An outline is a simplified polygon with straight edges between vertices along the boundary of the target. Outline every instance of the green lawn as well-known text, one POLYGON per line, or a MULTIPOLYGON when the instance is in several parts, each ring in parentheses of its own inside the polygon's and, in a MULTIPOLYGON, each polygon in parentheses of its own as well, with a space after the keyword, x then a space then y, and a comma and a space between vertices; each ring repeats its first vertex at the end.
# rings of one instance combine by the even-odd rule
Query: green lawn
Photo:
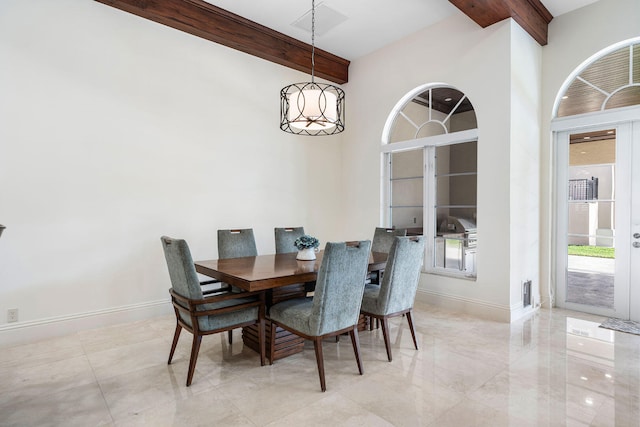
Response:
POLYGON ((571 255, 585 256, 605 258, 615 258, 615 248, 593 246, 573 245, 568 245, 568 254, 571 255))

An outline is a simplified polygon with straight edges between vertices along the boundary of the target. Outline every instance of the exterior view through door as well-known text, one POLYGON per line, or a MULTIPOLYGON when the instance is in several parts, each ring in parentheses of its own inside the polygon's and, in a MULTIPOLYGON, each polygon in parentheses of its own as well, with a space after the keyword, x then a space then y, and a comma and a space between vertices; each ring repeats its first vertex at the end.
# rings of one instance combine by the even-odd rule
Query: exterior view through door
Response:
POLYGON ((569 171, 568 188, 567 271, 566 298, 567 302, 609 309, 614 309, 615 238, 615 147, 615 129, 608 129, 603 131, 571 134, 569 138, 569 171))

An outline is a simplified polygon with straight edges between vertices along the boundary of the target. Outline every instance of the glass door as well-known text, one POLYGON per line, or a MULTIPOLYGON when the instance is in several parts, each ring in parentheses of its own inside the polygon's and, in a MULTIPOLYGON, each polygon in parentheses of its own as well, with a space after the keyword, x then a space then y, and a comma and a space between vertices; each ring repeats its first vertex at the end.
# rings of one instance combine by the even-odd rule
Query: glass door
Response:
POLYGON ((625 319, 640 317, 636 301, 640 269, 631 267, 640 261, 640 208, 638 192, 640 188, 640 175, 632 166, 640 157, 640 144, 634 141, 633 123, 622 123, 614 126, 585 128, 560 132, 556 135, 558 171, 558 194, 557 297, 556 301, 559 306, 582 311, 625 319))
POLYGON ((629 168, 631 177, 629 190, 630 198, 630 210, 631 214, 630 227, 628 235, 631 241, 628 245, 629 251, 629 308, 630 312, 629 319, 640 322, 640 166, 640 121, 634 121, 622 131, 629 134, 627 137, 630 142, 632 152, 630 156, 629 168))

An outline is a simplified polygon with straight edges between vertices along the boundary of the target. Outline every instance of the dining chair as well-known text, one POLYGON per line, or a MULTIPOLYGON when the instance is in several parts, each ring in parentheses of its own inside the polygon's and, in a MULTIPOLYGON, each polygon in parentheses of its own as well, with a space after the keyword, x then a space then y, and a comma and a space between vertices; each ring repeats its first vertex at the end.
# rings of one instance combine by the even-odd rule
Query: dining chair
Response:
POLYGON ((176 317, 176 327, 168 361, 171 364, 182 328, 192 333, 193 338, 186 385, 191 386, 201 342, 203 336, 231 330, 236 328, 258 324, 261 366, 265 365, 265 302, 264 293, 251 293, 247 292, 237 293, 230 292, 228 285, 217 289, 207 295, 203 295, 189 248, 185 240, 162 236, 161 240, 169 273, 171 284, 170 294, 176 317))
MULTIPOLYGON (((406 236, 408 230, 404 228, 389 228, 375 227, 374 236, 372 242, 372 252, 387 253, 388 254, 396 236, 406 236)), ((374 274, 368 275, 371 283, 379 284, 384 270, 380 270, 374 274)))
POLYGON ((326 391, 325 375, 322 348, 322 340, 327 337, 335 336, 349 332, 360 376, 364 371, 360 354, 359 340, 357 328, 360 308, 364 289, 364 278, 367 271, 371 242, 366 240, 351 246, 343 242, 326 244, 321 265, 318 271, 314 298, 297 298, 277 303, 270 308, 269 314, 271 321, 271 346, 270 363, 273 364, 273 354, 275 346, 275 331, 278 326, 314 343, 318 371, 322 392, 326 391))
POLYGON ((407 232, 407 228, 388 228, 376 227, 374 232, 374 236, 372 242, 372 252, 389 253, 392 245, 396 236, 406 236, 407 232))
MULTIPOLYGON (((217 231, 218 253, 218 258, 223 259, 238 258, 258 255, 253 229, 221 229, 217 231)), ((231 285, 231 292, 241 293, 243 290, 235 286, 231 285)), ((228 339, 230 344, 233 342, 232 329, 228 333, 228 339)))
POLYGON ((395 237, 389 253, 383 278, 380 285, 367 284, 364 291, 361 314, 381 321, 383 336, 389 361, 392 361, 392 356, 389 337, 389 328, 388 319, 392 317, 406 315, 416 351, 418 346, 411 314, 413 306, 422 264, 423 262, 425 245, 423 236, 416 236, 412 237, 395 237))
MULTIPOLYGON (((406 236, 408 230, 404 228, 388 228, 376 227, 374 231, 374 236, 372 242, 372 252, 388 253, 388 254, 396 236, 406 236)), ((378 271, 369 273, 367 276, 366 283, 378 284, 379 285, 382 279, 384 272, 384 268, 378 271)), ((373 327, 372 322, 370 324, 370 331, 373 327)))
POLYGON ((253 229, 223 229, 217 231, 218 239, 218 258, 221 259, 238 258, 258 255, 253 229))
POLYGON ((294 244, 297 238, 301 237, 305 234, 304 227, 283 227, 279 228, 274 228, 275 240, 275 246, 276 254, 285 253, 291 253, 299 251, 294 244))
MULTIPOLYGON (((297 239, 305 234, 304 227, 276 227, 274 230, 276 254, 296 253, 298 250, 294 243, 297 239)), ((269 295, 268 304, 287 298, 304 296, 313 291, 314 283, 298 283, 277 289, 273 289, 269 295)))

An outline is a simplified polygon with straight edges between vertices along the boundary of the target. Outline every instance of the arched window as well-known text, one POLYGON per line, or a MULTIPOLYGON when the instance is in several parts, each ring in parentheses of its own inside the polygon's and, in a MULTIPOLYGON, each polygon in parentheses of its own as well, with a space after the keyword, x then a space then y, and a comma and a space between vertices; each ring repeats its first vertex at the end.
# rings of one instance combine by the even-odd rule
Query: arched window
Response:
POLYGON ((640 43, 623 45, 622 47, 615 45, 594 57, 590 58, 578 68, 567 81, 562 89, 554 107, 553 117, 563 117, 624 107, 640 104, 640 43))
POLYGON ((472 103, 460 90, 442 83, 433 83, 416 88, 401 99, 389 115, 383 133, 381 152, 383 161, 383 196, 382 223, 397 228, 407 228, 410 234, 424 234, 427 239, 425 270, 472 278, 476 277, 477 227, 477 122, 472 103))

